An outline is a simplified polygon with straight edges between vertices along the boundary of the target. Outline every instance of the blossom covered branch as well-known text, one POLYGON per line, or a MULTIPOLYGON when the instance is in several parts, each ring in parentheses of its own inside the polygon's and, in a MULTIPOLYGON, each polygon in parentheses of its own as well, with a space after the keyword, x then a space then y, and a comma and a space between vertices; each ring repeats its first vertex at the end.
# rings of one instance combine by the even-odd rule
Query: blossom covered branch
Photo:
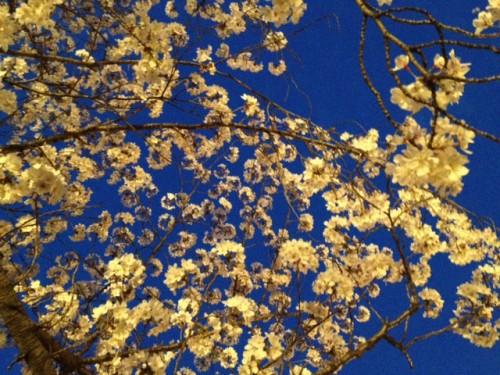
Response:
POLYGON ((423 340, 452 331, 480 347, 492 348, 499 340, 500 245, 494 225, 485 224, 455 202, 471 166, 473 143, 479 136, 497 143, 499 138, 454 114, 469 85, 487 86, 500 78, 496 73, 474 78, 468 51, 496 55, 493 29, 498 21, 500 3, 491 0, 470 24, 470 31, 437 21, 430 11, 414 7, 392 7, 392 0, 352 0, 353 16, 360 24, 359 62, 362 76, 388 122, 364 131, 340 131, 316 122, 287 107, 251 79, 292 81, 294 30, 314 4, 298 0, 195 1, 29 0, 0 5, 0 346, 16 345, 22 365, 30 373, 77 372, 84 374, 173 373, 187 375, 214 371, 243 374, 333 374, 386 341, 413 363, 407 349, 423 340), (461 281, 453 302, 431 279, 436 257, 447 258, 450 267, 471 267, 472 277, 461 281), (380 36, 381 62, 393 87, 381 90, 379 77, 372 76, 366 47, 375 40, 370 33, 380 36), (444 324, 413 337, 408 329, 410 320, 424 324, 428 318, 444 324), (436 37, 409 43, 407 33, 429 26, 436 37), (383 298, 402 302, 388 313, 383 298))

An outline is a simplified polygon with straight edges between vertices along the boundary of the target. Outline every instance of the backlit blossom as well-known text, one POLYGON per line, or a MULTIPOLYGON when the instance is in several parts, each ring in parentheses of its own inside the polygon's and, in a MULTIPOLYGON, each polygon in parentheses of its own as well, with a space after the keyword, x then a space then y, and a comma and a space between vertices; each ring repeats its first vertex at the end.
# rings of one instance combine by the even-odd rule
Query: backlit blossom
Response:
POLYGON ((394 165, 388 171, 393 177, 393 181, 402 185, 418 184, 422 184, 428 181, 427 177, 437 165, 439 161, 437 157, 434 155, 434 151, 426 148, 422 149, 409 145, 407 149, 403 151, 403 155, 397 155, 394 159, 394 165))
POLYGON ((253 300, 246 298, 240 295, 238 295, 228 299, 228 300, 222 303, 227 307, 236 309, 238 312, 242 314, 243 320, 245 324, 250 324, 257 310, 257 305, 253 300))
POLYGON ((401 55, 395 58, 395 65, 393 69, 395 71, 401 70, 407 68, 407 67, 409 63, 409 56, 407 55, 401 55))
POLYGON ((363 306, 361 306, 357 309, 359 310, 358 314, 355 318, 358 322, 362 323, 366 322, 370 320, 370 310, 367 308, 363 306))
POLYGON ((259 104, 256 98, 250 95, 245 94, 241 96, 243 97, 242 98, 245 102, 244 110, 246 115, 250 117, 254 116, 260 112, 259 104))
POLYGON ((354 291, 355 285, 354 280, 350 277, 345 277, 344 274, 345 270, 341 270, 336 267, 332 266, 325 271, 319 274, 313 284, 313 290, 317 295, 328 294, 338 300, 344 300, 348 302, 351 301, 354 296, 354 291))
POLYGON ((276 32, 272 31, 266 35, 265 41, 265 45, 268 50, 272 52, 276 52, 282 50, 286 46, 288 42, 283 33, 284 32, 276 32))
POLYGON ((21 173, 19 181, 23 194, 26 195, 36 194, 42 196, 49 202, 53 204, 58 203, 62 198, 65 192, 67 184, 65 178, 61 173, 61 172, 55 169, 51 166, 40 162, 35 162, 31 167, 21 173))
POLYGON ((8 5, 0 5, 0 29, 2 37, 0 39, 0 49, 6 51, 10 44, 14 43, 14 36, 16 29, 16 25, 12 17, 9 13, 9 9, 8 5))
POLYGON ((284 243, 279 250, 279 261, 284 266, 289 267, 305 274, 309 271, 314 271, 319 267, 318 256, 312 245, 308 242, 301 240, 292 240, 284 243))
POLYGON ((419 294, 419 296, 425 303, 424 317, 432 318, 434 319, 438 317, 444 305, 444 302, 441 297, 439 293, 434 289, 424 288, 419 294))
POLYGON ((0 82, 0 111, 1 111, 7 114, 12 114, 10 113, 16 112, 15 111, 17 107, 17 95, 12 91, 4 88, 4 84, 0 82))
POLYGON ((247 375, 256 374, 259 372, 259 365, 261 361, 267 358, 267 354, 265 350, 265 338, 258 331, 250 338, 244 348, 242 361, 242 365, 238 369, 239 373, 243 375, 247 375))
POLYGON ((62 4, 63 0, 31 0, 26 3, 22 3, 16 10, 14 16, 19 23, 23 25, 33 24, 39 27, 46 27, 46 28, 54 26, 55 22, 51 18, 51 14, 54 10, 56 5, 62 4))
POLYGON ((220 362, 222 367, 226 369, 233 368, 236 366, 238 358, 237 352, 232 347, 224 349, 220 355, 220 362))
POLYGON ((417 80, 416 82, 408 85, 404 86, 405 89, 411 97, 406 95, 402 89, 398 87, 391 89, 391 103, 398 105, 402 109, 413 113, 417 112, 425 106, 432 97, 432 93, 421 81, 417 80))
POLYGON ((284 60, 280 60, 278 65, 275 65, 275 64, 271 62, 268 64, 268 68, 269 72, 273 75, 278 76, 282 74, 286 71, 287 68, 285 63, 284 60))
POLYGON ((500 2, 497 0, 489 0, 489 5, 487 6, 485 11, 481 11, 473 22, 473 26, 475 27, 475 33, 478 34, 482 33, 485 30, 491 27, 494 27, 497 22, 500 21, 500 2))

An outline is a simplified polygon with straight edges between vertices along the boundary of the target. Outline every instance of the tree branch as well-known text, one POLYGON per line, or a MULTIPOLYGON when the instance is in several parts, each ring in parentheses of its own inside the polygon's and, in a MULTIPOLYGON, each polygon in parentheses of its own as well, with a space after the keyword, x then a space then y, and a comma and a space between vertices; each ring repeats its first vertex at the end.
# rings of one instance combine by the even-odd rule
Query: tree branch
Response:
POLYGON ((80 359, 69 351, 64 349, 53 337, 40 327, 29 317, 17 295, 14 289, 14 285, 11 281, 6 271, 0 265, 0 317, 3 321, 3 324, 13 339, 17 347, 20 351, 22 357, 33 374, 40 375, 52 375, 56 373, 56 365, 60 365, 65 373, 76 372, 82 375, 91 375, 93 372, 83 367, 80 359))

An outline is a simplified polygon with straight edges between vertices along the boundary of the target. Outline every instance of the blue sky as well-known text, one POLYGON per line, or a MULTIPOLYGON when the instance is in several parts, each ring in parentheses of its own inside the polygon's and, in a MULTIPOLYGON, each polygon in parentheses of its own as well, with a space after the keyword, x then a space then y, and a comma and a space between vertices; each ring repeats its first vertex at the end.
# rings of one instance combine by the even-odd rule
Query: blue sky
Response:
MULTIPOLYGON (((311 20, 326 14, 332 14, 330 28, 324 20, 289 42, 301 59, 301 64, 297 64, 293 76, 302 90, 307 93, 312 104, 311 117, 319 124, 333 125, 340 129, 354 132, 359 123, 364 129, 375 127, 381 131, 390 131, 389 126, 361 77, 357 56, 361 18, 353 1, 310 2, 306 19, 311 20)), ((493 350, 479 349, 455 334, 449 333, 417 344, 409 352, 416 368, 412 371, 403 355, 387 343, 383 343, 360 359, 352 362, 340 373, 349 375, 366 374, 404 375, 479 374, 497 374, 500 368, 500 356, 498 343, 493 350)), ((471 148, 473 154, 470 158, 469 173, 464 180, 464 191, 456 198, 460 204, 481 216, 492 218, 497 224, 500 218, 498 191, 500 179, 497 144, 478 136, 471 148)), ((465 93, 460 103, 450 109, 453 114, 468 121, 472 125, 498 136, 498 101, 500 85, 495 83, 487 86, 466 86, 465 93)), ((394 6, 412 5, 428 9, 440 21, 472 30, 473 7, 487 5, 480 2, 418 1, 395 1, 394 6)), ((367 68, 385 99, 389 103, 389 91, 394 85, 385 68, 383 60, 383 47, 376 29, 372 28, 366 43, 367 68)), ((448 286, 447 290, 451 299, 457 284, 469 278, 470 271, 450 266, 444 257, 437 260, 431 282, 448 286)), ((465 62, 472 62, 470 75, 479 77, 493 74, 498 70, 499 60, 496 55, 467 51, 456 47, 456 54, 465 62)), ((412 29, 414 33, 402 28, 392 28, 393 32, 404 41, 429 40, 433 35, 419 28, 412 29)), ((397 121, 403 119, 406 114, 389 104, 397 121)), ((413 324, 422 326, 429 324, 429 320, 417 319, 413 324)), ((387 298, 385 302, 390 305, 394 302, 387 298)), ((448 310, 453 302, 448 300, 448 310)))

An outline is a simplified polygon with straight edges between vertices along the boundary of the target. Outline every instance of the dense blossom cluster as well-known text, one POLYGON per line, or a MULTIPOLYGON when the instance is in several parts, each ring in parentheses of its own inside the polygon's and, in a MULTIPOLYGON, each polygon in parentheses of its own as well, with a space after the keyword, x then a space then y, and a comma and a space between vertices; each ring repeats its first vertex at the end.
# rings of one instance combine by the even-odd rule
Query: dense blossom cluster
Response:
MULTIPOLYGON (((371 322, 387 330, 402 324, 416 313, 437 320, 451 304, 431 282, 433 258, 444 254, 454 266, 473 265, 472 279, 458 287, 456 306, 448 328, 479 346, 492 348, 499 339, 500 275, 498 238, 492 228, 480 225, 451 199, 461 192, 476 132, 447 115, 447 108, 462 98, 470 68, 453 49, 430 57, 432 64, 425 73, 413 54, 396 55, 392 73, 397 77, 409 74, 414 82, 393 87, 390 101, 408 116, 390 135, 374 127, 363 134, 335 133, 277 105, 239 79, 255 72, 271 80, 287 71, 285 52, 291 41, 281 26, 299 23, 308 6, 301 0, 187 1, 88 1, 72 2, 31 0, 0 6, 0 106, 3 129, 0 156, 0 205, 0 277, 9 277, 23 303, 34 311, 39 327, 80 356, 83 365, 102 374, 163 373, 193 374, 220 368, 243 375, 288 373, 292 374, 333 373, 372 347, 363 323, 371 322), (409 309, 389 324, 374 307, 386 284, 405 285, 409 309), (259 44, 243 47, 234 39, 259 30, 259 44), (190 119, 185 123, 173 121, 175 108, 190 119), (417 117, 419 111, 430 113, 430 121, 417 117)), ((492 0, 473 23, 478 34, 498 22, 500 2, 492 0)), ((9 340, 0 325, 0 348, 9 340)), ((392 5, 390 0, 378 0, 378 6, 392 5)))
POLYGON ((485 10, 482 11, 480 10, 477 17, 473 22, 474 27, 477 34, 481 34, 485 30, 493 27, 498 26, 498 22, 500 21, 500 1, 496 0, 488 0, 488 4, 485 10))

